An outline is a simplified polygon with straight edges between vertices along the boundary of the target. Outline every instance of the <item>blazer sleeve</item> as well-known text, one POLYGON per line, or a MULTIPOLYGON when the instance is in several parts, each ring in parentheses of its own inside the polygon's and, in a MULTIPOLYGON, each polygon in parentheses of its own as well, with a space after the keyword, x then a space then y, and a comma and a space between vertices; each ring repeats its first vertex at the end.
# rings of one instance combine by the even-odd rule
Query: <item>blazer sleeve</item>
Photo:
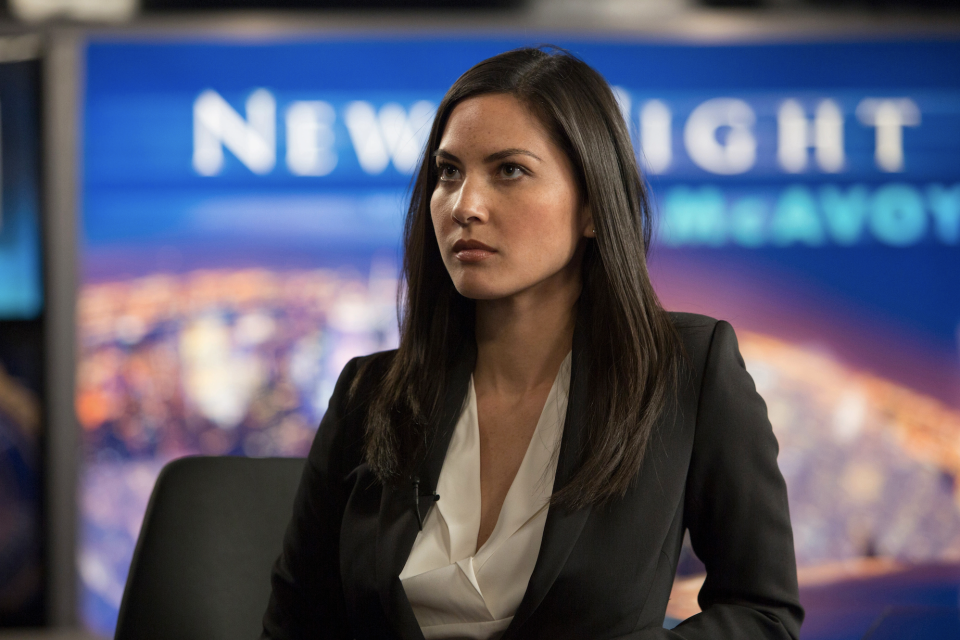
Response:
POLYGON ((282 551, 272 570, 271 578, 272 592, 264 618, 261 640, 348 639, 352 637, 347 620, 341 583, 339 551, 340 531, 346 500, 344 484, 344 451, 349 445, 351 416, 346 405, 349 388, 358 368, 358 359, 353 359, 342 371, 307 458, 294 504, 292 517, 285 534, 282 551))
POLYGON ((706 567, 707 575, 698 599, 702 611, 671 630, 659 629, 642 631, 639 637, 673 639, 798 639, 804 612, 800 604, 793 541, 785 483, 777 464, 778 444, 767 416, 766 406, 746 370, 732 326, 722 320, 715 326, 702 377, 694 443, 685 492, 684 516, 694 550, 706 567))

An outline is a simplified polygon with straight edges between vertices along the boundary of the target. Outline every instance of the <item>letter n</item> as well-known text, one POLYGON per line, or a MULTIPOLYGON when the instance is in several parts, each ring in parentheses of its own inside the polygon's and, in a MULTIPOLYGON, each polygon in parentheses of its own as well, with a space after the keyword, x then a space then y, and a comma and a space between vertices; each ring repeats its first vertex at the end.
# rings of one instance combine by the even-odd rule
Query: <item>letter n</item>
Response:
POLYGON ((203 91, 194 104, 194 139, 193 166, 198 173, 205 176, 215 176, 222 171, 224 164, 223 146, 229 149, 248 169, 257 174, 265 174, 273 169, 276 159, 276 105, 274 97, 266 89, 258 89, 251 94, 246 102, 246 119, 239 114, 214 90, 203 91))

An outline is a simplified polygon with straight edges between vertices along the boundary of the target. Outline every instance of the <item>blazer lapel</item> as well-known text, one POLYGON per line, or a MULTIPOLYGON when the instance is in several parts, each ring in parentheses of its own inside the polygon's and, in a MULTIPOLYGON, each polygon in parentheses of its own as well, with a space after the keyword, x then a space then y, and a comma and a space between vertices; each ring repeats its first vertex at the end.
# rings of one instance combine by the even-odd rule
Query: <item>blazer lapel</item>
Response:
MULTIPOLYGON (((378 523, 376 558, 377 584, 381 602, 388 620, 400 638, 422 640, 423 636, 418 623, 398 577, 404 566, 419 530, 415 509, 415 491, 411 481, 405 480, 398 483, 385 485, 382 490, 378 523)), ((422 465, 419 477, 419 493, 430 495, 435 491, 446 453, 454 428, 461 412, 476 361, 476 347, 472 340, 462 348, 451 372, 437 433, 422 465)), ((421 514, 425 518, 433 502, 420 501, 421 514)))
MULTIPOLYGON (((511 623, 503 635, 501 640, 514 640, 521 637, 521 628, 540 604, 560 573, 581 533, 591 511, 590 507, 572 511, 551 507, 548 511, 538 557, 526 590, 511 623)), ((554 485, 555 491, 571 480, 579 465, 582 444, 586 436, 584 418, 587 403, 586 390, 588 364, 584 332, 588 329, 580 316, 574 334, 569 396, 554 485)))

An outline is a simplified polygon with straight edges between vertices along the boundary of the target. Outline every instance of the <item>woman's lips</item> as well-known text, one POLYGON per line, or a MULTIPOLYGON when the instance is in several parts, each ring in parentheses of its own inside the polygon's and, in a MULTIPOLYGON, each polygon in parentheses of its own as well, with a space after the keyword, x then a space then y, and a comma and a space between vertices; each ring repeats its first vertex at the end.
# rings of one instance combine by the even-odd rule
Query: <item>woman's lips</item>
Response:
POLYGON ((476 240, 458 240, 453 246, 453 251, 457 259, 462 262, 471 263, 479 262, 486 259, 496 253, 496 250, 476 240))

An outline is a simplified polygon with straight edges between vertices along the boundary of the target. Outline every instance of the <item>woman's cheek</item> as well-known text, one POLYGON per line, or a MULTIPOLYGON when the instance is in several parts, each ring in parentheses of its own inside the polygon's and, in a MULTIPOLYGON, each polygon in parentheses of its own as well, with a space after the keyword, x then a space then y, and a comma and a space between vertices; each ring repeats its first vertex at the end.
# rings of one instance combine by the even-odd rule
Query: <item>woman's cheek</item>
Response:
POLYGON ((432 222, 435 230, 439 232, 443 227, 444 220, 450 216, 444 216, 445 206, 443 195, 439 190, 435 190, 431 196, 430 209, 432 222))

